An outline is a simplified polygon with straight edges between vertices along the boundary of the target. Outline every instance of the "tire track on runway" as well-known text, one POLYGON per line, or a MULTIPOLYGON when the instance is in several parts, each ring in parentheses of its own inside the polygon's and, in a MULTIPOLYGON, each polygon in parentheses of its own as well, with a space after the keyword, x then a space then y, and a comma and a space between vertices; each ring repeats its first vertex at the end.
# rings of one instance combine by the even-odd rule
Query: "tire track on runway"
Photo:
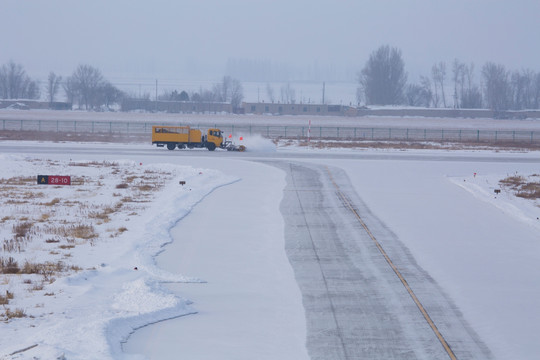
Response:
POLYGON ((451 359, 407 290, 366 230, 375 237, 431 318, 458 360, 492 359, 491 353, 467 323, 457 308, 432 278, 416 262, 409 250, 385 224, 373 214, 357 194, 343 169, 328 166, 335 184, 331 180, 329 172, 324 165, 300 162, 258 160, 282 169, 287 175, 287 183, 280 208, 285 222, 285 248, 302 294, 307 330, 306 346, 312 360, 343 359, 400 359, 451 359), (362 216, 363 226, 346 204, 345 200, 362 216), (337 185, 343 197, 338 196, 337 185))
POLYGON ((350 200, 346 197, 334 179, 328 167, 325 167, 332 183, 335 187, 337 191, 337 194, 344 204, 355 216, 368 235, 373 241, 381 254, 397 276, 407 291, 433 331, 448 355, 453 360, 457 360, 457 358, 450 346, 435 324, 426 310, 404 277, 396 266, 392 261, 382 246, 369 229, 357 211, 352 205, 350 200))
MULTIPOLYGON (((328 301, 330 305, 334 324, 337 330, 337 334, 341 344, 341 348, 343 352, 343 358, 346 360, 350 359, 349 358, 345 344, 342 330, 337 319, 336 314, 335 305, 330 296, 329 297, 330 291, 328 284, 328 281, 324 272, 322 268, 319 266, 320 275, 323 280, 326 294, 328 295, 328 301)), ((295 192, 306 226, 309 236, 313 251, 315 255, 317 263, 320 264, 321 263, 321 259, 313 238, 313 236, 306 217, 306 213, 299 195, 299 191, 297 187, 295 176, 293 171, 292 164, 289 163, 292 182, 295 192)))

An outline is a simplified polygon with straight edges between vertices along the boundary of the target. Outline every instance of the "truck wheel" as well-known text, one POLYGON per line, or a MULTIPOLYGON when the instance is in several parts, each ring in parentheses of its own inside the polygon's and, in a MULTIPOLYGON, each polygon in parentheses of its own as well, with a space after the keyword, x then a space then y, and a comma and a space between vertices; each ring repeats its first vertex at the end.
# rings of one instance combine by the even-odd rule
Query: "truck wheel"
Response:
POLYGON ((184 149, 185 148, 185 144, 177 144, 177 148, 180 149, 184 149))
POLYGON ((213 143, 208 143, 207 145, 207 149, 210 151, 214 151, 216 147, 217 146, 213 143))
POLYGON ((176 144, 168 143, 167 145, 167 149, 170 150, 174 150, 176 146, 176 144))

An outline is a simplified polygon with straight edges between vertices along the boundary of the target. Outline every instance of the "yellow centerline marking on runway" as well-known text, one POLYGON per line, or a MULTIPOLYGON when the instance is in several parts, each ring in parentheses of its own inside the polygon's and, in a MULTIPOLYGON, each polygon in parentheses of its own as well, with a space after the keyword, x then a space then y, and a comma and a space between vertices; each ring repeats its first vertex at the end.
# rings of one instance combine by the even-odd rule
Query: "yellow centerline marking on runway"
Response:
POLYGON ((441 343, 447 353, 452 360, 457 360, 457 358, 450 347, 425 309, 406 280, 397 268, 381 245, 371 232, 363 220, 350 202, 341 191, 334 179, 328 167, 326 169, 331 181, 337 190, 338 195, 344 203, 355 216, 364 229, 376 246, 394 272, 398 277, 422 314, 429 325, 441 343))

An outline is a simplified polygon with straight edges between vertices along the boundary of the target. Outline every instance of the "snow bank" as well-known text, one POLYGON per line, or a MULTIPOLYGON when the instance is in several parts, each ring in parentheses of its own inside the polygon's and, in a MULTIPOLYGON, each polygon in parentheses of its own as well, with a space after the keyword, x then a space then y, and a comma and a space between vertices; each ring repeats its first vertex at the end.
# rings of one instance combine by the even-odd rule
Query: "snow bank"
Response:
MULTIPOLYGON (((509 216, 540 230, 540 202, 538 199, 534 200, 517 197, 514 191, 501 185, 500 181, 510 176, 523 176, 530 179, 532 174, 523 175, 516 172, 512 174, 503 174, 475 175, 465 178, 459 178, 455 177, 449 178, 450 181, 464 189, 480 200, 487 202, 499 209, 509 216)), ((530 181, 538 182, 539 178, 536 176, 530 181)))
POLYGON ((4 324, 0 344, 0 359, 43 358, 95 359, 132 358, 122 353, 121 344, 136 329, 151 323, 192 313, 190 302, 172 295, 162 286, 162 282, 200 282, 204 280, 164 271, 155 265, 154 258, 171 239, 169 230, 199 202, 215 189, 239 180, 214 170, 206 170, 168 164, 143 165, 132 161, 115 161, 113 165, 93 162, 54 161, 16 156, 0 155, 3 181, 8 183, 20 178, 26 178, 25 183, 12 186, 10 192, 27 194, 28 200, 5 204, 0 207, 0 235, 4 238, 13 237, 11 225, 24 218, 38 226, 53 225, 57 216, 69 223, 91 224, 99 236, 87 241, 77 239, 69 246, 59 248, 55 242, 47 243, 39 233, 27 245, 28 252, 9 252, 4 249, 1 256, 5 259, 11 256, 22 262, 56 263, 64 253, 63 261, 81 269, 61 274, 54 274, 55 278, 41 283, 42 289, 28 287, 41 281, 40 275, 0 275, 0 294, 13 293, 14 297, 4 309, 24 309, 26 317, 11 319, 4 324), (38 174, 63 175, 75 175, 83 181, 71 186, 44 186, 28 182, 38 174), (126 190, 116 186, 137 177, 152 176, 163 183, 159 191, 147 194, 140 190, 145 184, 133 184, 126 190), (116 211, 110 214, 107 221, 93 222, 90 209, 110 208, 122 196, 126 199, 125 211, 116 211), (43 205, 51 199, 59 199, 46 209, 50 218, 41 222, 43 205), (79 202, 83 210, 74 210, 79 202))

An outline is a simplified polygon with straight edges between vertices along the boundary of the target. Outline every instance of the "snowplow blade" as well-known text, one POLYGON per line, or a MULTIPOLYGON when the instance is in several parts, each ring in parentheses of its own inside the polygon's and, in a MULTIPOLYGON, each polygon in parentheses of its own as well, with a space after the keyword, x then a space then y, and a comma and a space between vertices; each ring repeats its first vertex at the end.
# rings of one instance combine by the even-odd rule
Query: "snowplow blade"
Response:
POLYGON ((227 148, 228 151, 235 151, 244 152, 246 149, 247 148, 243 145, 229 145, 227 148))

